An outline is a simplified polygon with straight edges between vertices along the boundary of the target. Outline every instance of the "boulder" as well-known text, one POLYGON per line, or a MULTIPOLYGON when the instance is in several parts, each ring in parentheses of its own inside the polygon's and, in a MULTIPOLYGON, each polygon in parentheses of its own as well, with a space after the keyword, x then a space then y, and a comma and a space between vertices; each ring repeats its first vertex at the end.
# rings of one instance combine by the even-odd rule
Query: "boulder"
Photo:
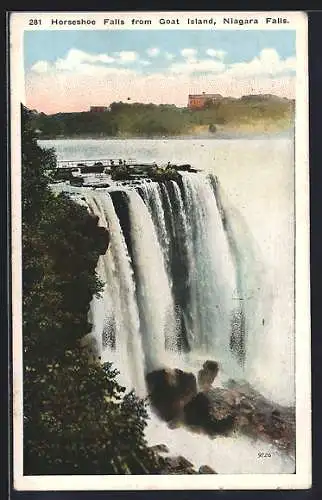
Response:
POLYGON ((84 178, 83 178, 79 176, 73 176, 75 177, 71 177, 69 181, 71 186, 82 186, 84 183, 84 178))
POLYGON ((184 406, 184 421, 186 425, 195 429, 197 428, 202 431, 212 436, 219 434, 228 434, 234 427, 235 417, 231 414, 227 415, 219 420, 214 414, 212 401, 210 399, 207 393, 200 392, 190 401, 184 406))
POLYGON ((209 390, 218 373, 219 369, 219 364, 215 361, 207 360, 203 365, 202 369, 198 372, 198 384, 201 391, 205 391, 209 390))
POLYGON ((168 457, 164 459, 164 466, 161 474, 195 474, 198 472, 194 469, 194 465, 183 456, 178 456, 176 457, 168 457))
POLYGON ((236 414, 239 407, 239 402, 238 398, 233 391, 228 391, 226 388, 217 387, 213 388, 207 392, 208 397, 211 402, 213 415, 218 419, 224 418, 232 414, 236 414))
POLYGON ((235 421, 235 426, 238 431, 251 437, 273 443, 279 448, 293 454, 295 453, 295 409, 292 407, 284 407, 273 402, 266 398, 257 391, 247 382, 240 382, 230 379, 223 388, 214 388, 208 391, 207 395, 211 403, 213 416, 218 419, 225 419, 230 415, 234 417, 235 421))
POLYGON ((150 400, 152 406, 161 418, 168 422, 174 419, 180 419, 184 405, 192 399, 197 393, 197 385, 195 376, 191 373, 188 373, 178 369, 162 369, 148 373, 146 378, 150 400))
POLYGON ((199 469, 199 474, 217 474, 217 472, 210 467, 206 465, 202 465, 199 469))

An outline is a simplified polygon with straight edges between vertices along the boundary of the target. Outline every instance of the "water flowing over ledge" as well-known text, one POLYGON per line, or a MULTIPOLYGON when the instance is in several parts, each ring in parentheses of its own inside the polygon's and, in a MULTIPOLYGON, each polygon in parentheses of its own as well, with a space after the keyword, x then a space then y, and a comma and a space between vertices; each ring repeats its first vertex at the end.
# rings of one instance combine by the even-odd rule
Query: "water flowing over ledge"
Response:
MULTIPOLYGON (((179 368, 197 375, 206 359, 218 359, 221 368, 216 383, 220 386, 232 378, 252 382, 264 393, 267 374, 257 354, 261 346, 258 334, 269 320, 270 311, 261 295, 268 285, 250 235, 242 233, 238 218, 233 216, 217 178, 209 174, 181 173, 181 181, 148 182, 143 180, 136 184, 97 189, 67 188, 77 201, 86 205, 91 213, 99 217, 99 224, 109 229, 111 240, 109 250, 98 260, 97 273, 105 285, 101 298, 94 297, 91 304, 90 319, 93 325, 92 335, 102 361, 113 361, 120 372, 120 379, 128 389, 134 388, 140 397, 147 396, 146 375, 157 370, 179 368)), ((276 459, 272 464, 273 470, 292 471, 293 461, 289 458, 286 466, 275 448, 276 459), (278 467, 277 460, 284 464, 278 467)), ((148 428, 148 435, 155 425, 155 437, 166 424, 154 425, 157 417, 153 417, 148 428)), ((228 438, 233 450, 240 445, 239 439, 228 438)), ((207 436, 198 436, 204 441, 205 447, 213 449, 207 436)), ((214 459, 203 461, 216 468, 217 453, 214 459)), ((246 447, 256 447, 248 438, 243 437, 246 447)), ((170 430, 166 432, 189 433, 182 430, 170 430)))
MULTIPOLYGON (((248 380, 265 393, 265 367, 256 363, 261 345, 260 340, 270 319, 271 303, 264 297, 270 295, 270 284, 266 279, 265 269, 258 256, 253 238, 240 217, 231 208, 217 178, 210 174, 197 174, 181 173, 181 181, 149 182, 142 180, 136 185, 120 185, 109 188, 93 189, 76 188, 65 185, 63 189, 100 218, 100 224, 111 231, 111 241, 109 251, 98 260, 97 273, 105 285, 103 297, 92 301, 91 316, 94 325, 93 332, 101 356, 120 356, 121 366, 127 351, 137 373, 145 373, 151 370, 169 366, 200 369, 203 360, 213 357, 221 362, 221 373, 248 380)), ((134 379, 129 375, 128 382, 138 390, 134 379)))
MULTIPOLYGON (((180 186, 173 181, 161 183, 144 183, 133 189, 125 187, 109 190, 100 190, 86 194, 86 201, 91 211, 100 217, 102 223, 111 229, 111 247, 98 266, 99 277, 107 284, 103 300, 111 305, 106 309, 112 316, 104 320, 97 313, 93 314, 94 334, 99 345, 101 353, 123 349, 125 344, 132 357, 140 351, 131 352, 128 340, 124 342, 124 325, 137 325, 130 330, 143 350, 135 362, 137 370, 141 365, 146 372, 173 365, 171 358, 186 359, 211 355, 224 359, 226 364, 241 370, 246 362, 247 352, 245 346, 245 315, 242 304, 242 291, 239 287, 235 260, 223 222, 224 214, 216 198, 216 180, 211 176, 186 174, 180 186), (133 315, 128 317, 129 311, 135 311, 136 321, 133 315), (103 340, 109 330, 109 341, 103 340)), ((95 298, 91 309, 99 307, 95 298)))

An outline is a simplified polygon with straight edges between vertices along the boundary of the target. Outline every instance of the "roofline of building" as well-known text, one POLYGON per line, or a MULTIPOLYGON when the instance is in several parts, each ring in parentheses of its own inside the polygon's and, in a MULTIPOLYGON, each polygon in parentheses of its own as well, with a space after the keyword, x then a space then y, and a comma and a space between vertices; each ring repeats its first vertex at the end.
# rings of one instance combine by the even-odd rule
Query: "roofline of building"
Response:
POLYGON ((189 94, 188 96, 189 98, 193 97, 191 98, 209 97, 224 97, 220 94, 189 94))

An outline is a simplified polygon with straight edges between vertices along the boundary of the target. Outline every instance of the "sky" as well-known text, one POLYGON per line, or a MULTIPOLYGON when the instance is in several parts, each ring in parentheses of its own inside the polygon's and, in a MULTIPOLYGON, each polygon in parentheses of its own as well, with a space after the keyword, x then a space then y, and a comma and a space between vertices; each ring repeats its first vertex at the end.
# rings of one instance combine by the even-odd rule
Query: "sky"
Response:
POLYGON ((174 104, 186 107, 189 93, 209 92, 236 97, 252 93, 271 93, 284 97, 295 98, 295 31, 241 30, 212 30, 168 30, 62 31, 26 31, 24 41, 24 58, 26 101, 28 107, 46 113, 67 112, 88 110, 91 105, 107 106, 114 101, 174 104))

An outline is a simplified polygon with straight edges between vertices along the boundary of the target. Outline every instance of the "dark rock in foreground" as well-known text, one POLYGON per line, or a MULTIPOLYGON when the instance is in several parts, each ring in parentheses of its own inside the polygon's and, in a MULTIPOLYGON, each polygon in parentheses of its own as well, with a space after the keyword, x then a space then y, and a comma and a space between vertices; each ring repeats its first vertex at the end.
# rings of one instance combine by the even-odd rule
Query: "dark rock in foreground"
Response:
POLYGON ((169 450, 167 446, 163 444, 158 444, 151 447, 150 446, 150 450, 157 455, 159 463, 160 470, 159 474, 217 474, 217 472, 208 465, 203 465, 199 467, 199 471, 194 465, 194 464, 184 457, 180 455, 178 456, 162 456, 158 454, 162 454, 169 453, 169 450))
POLYGON ((207 393, 199 392, 184 408, 184 423, 188 426, 213 436, 217 434, 222 434, 226 435, 233 431, 235 419, 233 415, 228 413, 220 418, 217 418, 214 411, 212 402, 207 393))
POLYGON ((178 456, 176 457, 168 457, 164 458, 164 464, 162 470, 162 474, 196 474, 197 472, 194 467, 192 463, 182 456, 178 456))
POLYGON ((204 465, 200 467, 198 472, 200 473, 198 474, 217 474, 217 472, 210 467, 206 465, 204 465))
POLYGON ((236 429, 240 432, 254 438, 260 438, 266 441, 274 443, 279 448, 293 454, 295 451, 295 408, 291 407, 284 407, 273 402, 264 397, 249 384, 245 382, 237 382, 233 380, 229 380, 224 388, 213 388, 207 393, 211 401, 213 415, 217 418, 225 418, 229 415, 234 416, 236 429))
POLYGON ((195 376, 178 369, 166 369, 154 371, 147 375, 147 382, 149 390, 151 405, 155 412, 173 428, 183 425, 195 432, 207 433, 211 438, 220 435, 228 435, 234 432, 241 433, 253 438, 272 443, 281 450, 291 454, 295 453, 295 409, 291 407, 283 407, 267 399, 246 382, 237 382, 233 380, 229 380, 224 387, 210 387, 218 371, 218 363, 213 361, 206 361, 198 375, 199 386, 205 390, 198 392, 195 376))
POLYGON ((192 373, 187 373, 181 370, 177 369, 172 370, 168 369, 163 369, 149 373, 146 378, 151 404, 162 419, 166 421, 170 421, 179 417, 182 413, 183 408, 193 397, 197 395, 197 385, 195 377, 192 373))

